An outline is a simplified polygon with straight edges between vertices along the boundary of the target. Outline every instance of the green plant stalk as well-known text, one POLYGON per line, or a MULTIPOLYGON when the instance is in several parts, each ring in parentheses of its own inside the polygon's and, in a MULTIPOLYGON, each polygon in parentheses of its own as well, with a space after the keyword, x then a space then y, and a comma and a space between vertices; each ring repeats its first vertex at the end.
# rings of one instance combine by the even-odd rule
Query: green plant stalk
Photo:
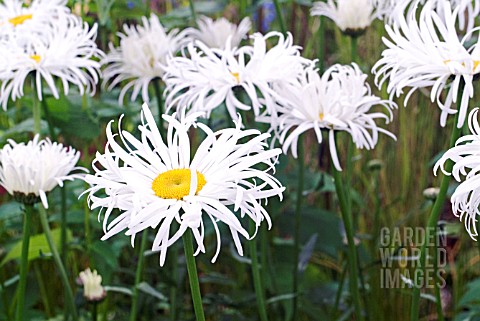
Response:
POLYGON ((293 286, 292 293, 294 294, 293 299, 292 320, 297 320, 298 300, 298 266, 300 247, 300 236, 301 214, 304 184, 304 172, 305 166, 304 151, 303 140, 299 138, 298 145, 298 171, 297 192, 297 196, 295 210, 294 240, 294 250, 293 273, 293 286))
POLYGON ((39 287, 41 298, 47 317, 50 318, 54 316, 50 307, 49 297, 46 288, 40 268, 38 264, 40 262, 33 262, 33 267, 35 274, 39 287))
POLYGON ((20 264, 20 278, 18 288, 18 296, 16 316, 16 321, 23 321, 24 312, 25 296, 25 292, 27 283, 28 263, 28 257, 30 236, 31 220, 33 213, 33 205, 25 205, 25 210, 23 230, 22 247, 21 257, 20 264))
POLYGON ((36 134, 40 134, 41 132, 41 112, 38 97, 37 98, 36 86, 34 85, 32 86, 33 92, 33 97, 32 95, 33 101, 33 108, 34 128, 34 133, 36 134))
MULTIPOLYGON (((257 302, 258 307, 258 311, 261 321, 268 321, 265 300, 265 293, 263 287, 260 270, 260 268, 264 268, 264 266, 260 267, 258 260, 257 245, 256 238, 249 241, 251 261, 252 274, 257 302)), ((253 220, 250 220, 250 233, 252 236, 255 232, 256 224, 253 220)))
POLYGON ((357 46, 358 42, 356 41, 358 40, 357 37, 350 37, 351 47, 351 61, 357 63, 357 59, 358 55, 357 46))
POLYGON ((43 89, 42 92, 42 99, 41 103, 44 114, 47 121, 49 134, 52 140, 56 138, 55 135, 54 128, 50 113, 46 101, 45 96, 43 93, 43 89))
POLYGON ((145 258, 144 254, 146 250, 147 241, 148 237, 148 230, 145 229, 142 233, 142 238, 138 258, 139 256, 135 277, 135 282, 132 295, 132 303, 130 315, 130 321, 135 321, 137 320, 139 288, 138 290, 138 286, 142 279, 143 270, 145 258))
POLYGON ((92 321, 97 321, 98 307, 98 302, 93 302, 92 305, 92 321))
POLYGON ((67 219, 66 215, 67 211, 66 196, 66 182, 64 182, 64 186, 61 189, 61 258, 63 263, 66 263, 67 249, 67 219))
MULTIPOLYGON (((451 175, 443 175, 441 182, 439 194, 438 194, 429 217, 427 224, 427 231, 435 228, 445 203, 447 193, 451 175)), ((420 288, 415 286, 413 288, 411 309, 410 318, 411 321, 419 321, 420 288)), ((449 148, 453 147, 461 134, 462 128, 458 128, 457 124, 458 122, 458 113, 456 113, 450 140, 449 148)), ((416 272, 420 270, 426 265, 427 246, 428 240, 425 239, 421 248, 419 263, 416 268, 416 272)), ((461 81, 458 93, 457 101, 458 101, 457 105, 460 109, 461 99, 465 83, 461 81)), ((447 160, 444 167, 447 172, 451 172, 454 163, 450 160, 447 160)), ((427 233, 424 234, 427 239, 427 233)))
POLYGON ((156 78, 153 82, 154 89, 157 100, 158 114, 158 124, 159 130, 162 135, 162 138, 165 139, 164 132, 165 132, 164 125, 164 121, 162 116, 163 114, 163 102, 161 89, 160 78, 156 78))
POLYGON ((191 12, 191 16, 194 22, 194 25, 197 26, 197 19, 194 3, 193 1, 195 0, 189 0, 189 7, 191 12))
MULTIPOLYGON (((332 162, 334 181, 343 221, 348 245, 348 260, 351 292, 356 316, 356 320, 363 320, 358 282, 358 264, 356 248, 354 241, 354 231, 351 210, 348 203, 349 202, 346 196, 345 188, 342 181, 341 172, 336 169, 332 162)), ((352 161, 347 158, 347 162, 352 161)))
POLYGON ((202 302, 201 294, 198 277, 194 254, 192 233, 190 229, 187 229, 183 235, 183 241, 188 274, 194 308, 196 319, 196 321, 205 321, 205 319, 202 302))
POLYGON ((68 280, 67 274, 62 262, 59 254, 55 245, 49 226, 46 211, 42 205, 38 206, 39 210, 39 215, 42 227, 45 235, 55 263, 60 274, 61 279, 64 285, 65 291, 65 295, 66 303, 69 305, 70 311, 69 311, 72 316, 74 321, 78 321, 78 315, 76 309, 73 293, 72 289, 68 280))
POLYGON ((319 52, 318 53, 318 60, 319 72, 322 73, 324 72, 325 58, 325 31, 324 29, 325 21, 322 15, 319 17, 320 25, 318 32, 318 48, 319 52))
MULTIPOLYGON (((437 320, 438 321, 444 321, 443 308, 442 309, 441 291, 438 283, 439 279, 438 272, 438 253, 437 249, 435 249, 434 254, 434 276, 435 274, 434 281, 435 279, 434 288, 435 296, 436 300, 437 320)), ((438 240, 438 238, 435 239, 438 240)))
POLYGON ((276 13, 282 34, 285 36, 287 35, 287 32, 284 19, 279 2, 279 0, 273 0, 275 8, 276 13))

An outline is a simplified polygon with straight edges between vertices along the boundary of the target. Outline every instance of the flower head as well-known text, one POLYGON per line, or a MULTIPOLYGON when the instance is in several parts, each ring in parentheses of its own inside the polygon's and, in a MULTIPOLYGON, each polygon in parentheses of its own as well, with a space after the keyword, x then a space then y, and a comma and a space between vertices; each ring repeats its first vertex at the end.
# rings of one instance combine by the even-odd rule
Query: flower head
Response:
POLYGON ((97 153, 93 166, 96 175, 86 175, 86 181, 92 186, 88 191, 91 209, 105 208, 103 225, 105 234, 102 239, 104 240, 124 230, 132 237, 132 246, 136 234, 150 227, 158 229, 152 248, 153 251, 160 251, 160 265, 164 265, 167 248, 182 236, 187 229, 192 229, 198 248, 196 253, 205 252, 204 239, 205 219, 209 218, 217 234, 217 251, 212 261, 217 258, 220 248, 220 236, 217 222, 220 221, 228 225, 239 254, 243 253, 239 236, 250 237, 241 224, 241 218, 248 217, 258 225, 264 219, 271 225, 269 215, 261 205, 261 201, 275 195, 281 197, 284 188, 268 171, 273 168, 276 157, 282 152, 278 149, 270 150, 266 149, 265 139, 270 135, 261 133, 257 130, 241 130, 239 122, 236 128, 229 128, 214 133, 207 126, 195 122, 196 114, 178 121, 172 116, 162 116, 169 123, 167 137, 162 137, 147 105, 143 105, 143 124, 139 126, 141 141, 126 131, 120 131, 118 135, 124 146, 120 145, 111 130, 111 122, 107 128, 108 142, 104 154, 97 153), (188 131, 191 126, 198 126, 207 136, 191 158, 190 144, 188 131), (121 211, 118 216, 110 222, 114 207, 121 211), (258 164, 264 164, 267 168, 262 170, 253 168, 258 164), (172 236, 171 229, 177 229, 172 236), (235 215, 233 211, 238 212, 239 216, 235 215))
POLYGON ((4 0, 0 5, 0 39, 6 31, 14 29, 20 29, 21 32, 36 32, 41 33, 45 27, 49 25, 52 21, 61 17, 65 17, 69 15, 70 11, 66 5, 67 0, 33 0, 29 5, 25 5, 24 1, 14 0, 4 0))
POLYGON ((79 279, 84 288, 83 296, 89 301, 101 301, 106 296, 106 292, 101 284, 102 278, 94 269, 93 273, 89 267, 85 270, 79 273, 79 279))
POLYGON ((452 12, 449 1, 443 0, 437 0, 442 2, 442 19, 437 9, 432 8, 433 2, 426 2, 417 21, 415 10, 410 11, 405 19, 402 15, 393 27, 385 25, 391 40, 383 39, 388 48, 383 52, 382 57, 373 68, 376 78, 376 82, 379 87, 388 79, 387 91, 393 96, 402 94, 405 87, 411 88, 405 99, 405 105, 412 93, 420 88, 431 87, 431 100, 436 101, 442 111, 440 123, 443 127, 446 123, 446 119, 449 114, 459 113, 458 126, 461 127, 465 120, 469 101, 474 95, 473 82, 474 76, 480 72, 480 47, 475 44, 469 48, 464 47, 468 35, 459 40, 456 30, 456 19, 459 6, 452 12), (452 109, 452 103, 456 102, 461 83, 465 84, 459 110, 452 109), (442 99, 443 91, 447 91, 446 98, 442 99))
POLYGON ((81 154, 70 147, 65 147, 61 144, 56 143, 49 140, 40 140, 37 134, 34 139, 26 143, 17 143, 11 140, 0 150, 0 185, 4 187, 7 191, 17 199, 30 204, 37 202, 40 199, 44 207, 48 209, 47 193, 52 190, 58 185, 63 186, 63 181, 83 177, 83 175, 72 173, 78 170, 86 170, 79 167, 75 167, 81 154))
POLYGON ((436 163, 434 169, 435 174, 439 169, 447 175, 452 175, 460 184, 456 189, 451 198, 453 213, 464 221, 466 229, 470 236, 474 239, 478 236, 477 223, 477 216, 480 215, 479 207, 480 203, 480 181, 479 177, 480 163, 480 125, 478 121, 478 115, 479 109, 476 108, 469 114, 468 123, 471 134, 458 139, 455 146, 448 150, 436 163), (453 161, 453 168, 450 172, 447 163, 453 161))
POLYGON ((209 47, 212 48, 225 49, 228 38, 231 38, 231 47, 238 47, 242 39, 246 37, 251 28, 251 22, 249 17, 244 18, 239 25, 230 23, 227 19, 222 17, 214 21, 214 20, 206 16, 202 16, 197 20, 198 28, 190 28, 186 29, 186 33, 190 38, 199 40, 209 47))
POLYGON ((340 165, 337 155, 334 136, 334 131, 344 131, 350 134, 357 148, 373 149, 378 141, 378 133, 383 133, 395 138, 390 132, 376 125, 376 119, 383 119, 388 123, 392 118, 391 109, 397 106, 392 102, 383 100, 371 94, 370 88, 366 81, 367 76, 362 73, 355 63, 351 66, 333 65, 320 77, 316 71, 308 70, 295 86, 287 86, 279 90, 289 103, 284 106, 280 106, 278 110, 279 115, 277 119, 270 116, 257 117, 259 121, 270 122, 278 135, 284 154, 291 148, 293 156, 297 158, 297 142, 300 135, 313 128, 319 144, 322 142, 322 130, 329 130, 330 151, 335 167, 340 170, 340 165), (372 112, 371 109, 377 105, 387 108, 388 115, 378 112, 372 112))
POLYGON ((273 109, 280 96, 271 88, 274 84, 294 82, 306 66, 312 66, 314 62, 300 56, 300 48, 294 45, 290 34, 286 38, 278 32, 271 32, 263 36, 257 33, 253 35, 253 46, 244 46, 239 49, 231 47, 228 41, 225 50, 212 49, 197 41, 196 48, 192 43, 188 47, 189 57, 174 57, 167 62, 165 79, 167 96, 166 103, 169 108, 173 107, 190 109, 190 112, 203 112, 208 117, 211 111, 224 102, 232 118, 237 120, 237 109, 246 110, 253 108, 256 115, 260 114, 260 109, 264 106, 269 110, 273 109), (242 89, 250 100, 252 104, 246 104, 238 99, 236 95, 242 89), (267 40, 272 38, 278 39, 276 45, 267 50, 267 40))
POLYGON ((59 99, 59 93, 55 80, 59 79, 62 84, 64 93, 68 94, 70 85, 76 86, 82 95, 86 92, 94 92, 95 86, 99 79, 99 72, 100 64, 93 58, 100 57, 104 54, 97 47, 95 40, 97 32, 97 24, 90 29, 87 23, 83 23, 78 17, 69 19, 59 19, 39 36, 35 33, 18 35, 16 33, 7 41, 0 41, 0 50, 6 62, 4 69, 0 69, 1 80, 0 102, 5 110, 10 97, 13 101, 24 95, 23 89, 27 76, 31 75, 35 80, 38 98, 42 100, 42 82, 45 82, 55 98, 59 99))
POLYGON ((375 9, 370 0, 329 0, 325 3, 320 1, 314 3, 311 12, 311 16, 325 16, 333 20, 344 33, 354 36, 361 34, 371 23, 376 17, 375 9))
POLYGON ((103 74, 104 78, 104 85, 110 82, 107 89, 111 90, 123 81, 128 79, 128 83, 122 88, 118 101, 122 104, 125 95, 129 89, 134 88, 130 99, 134 101, 140 92, 144 102, 149 102, 148 88, 151 81, 156 78, 162 78, 164 74, 164 65, 168 56, 176 53, 184 43, 186 39, 184 33, 179 33, 176 28, 167 33, 156 15, 152 15, 149 19, 142 17, 143 26, 134 26, 124 25, 124 34, 119 33, 120 41, 120 46, 116 49, 110 42, 110 53, 102 60, 102 64, 106 66, 103 74))

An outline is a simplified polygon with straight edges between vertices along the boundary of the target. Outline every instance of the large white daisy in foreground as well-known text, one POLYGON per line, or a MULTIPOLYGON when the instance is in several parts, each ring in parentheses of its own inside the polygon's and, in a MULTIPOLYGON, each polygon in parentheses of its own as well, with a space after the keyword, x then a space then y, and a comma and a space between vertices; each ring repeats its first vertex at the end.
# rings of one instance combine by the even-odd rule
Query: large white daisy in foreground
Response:
POLYGON ((237 109, 244 110, 252 109, 257 116, 263 107, 270 111, 274 109, 280 96, 271 88, 274 84, 295 82, 297 78, 307 66, 313 66, 314 62, 300 56, 300 47, 293 45, 293 40, 290 33, 286 38, 278 32, 271 32, 265 35, 253 34, 253 46, 244 46, 239 49, 231 47, 229 42, 224 50, 212 49, 197 40, 196 47, 192 43, 188 47, 188 56, 176 57, 169 59, 164 80, 167 86, 166 91, 167 95, 166 102, 168 108, 187 109, 191 112, 203 112, 207 118, 211 111, 224 102, 232 119, 237 119, 237 109), (275 39, 276 43, 272 48, 267 49, 267 40, 275 39), (244 92, 250 102, 242 101, 239 96, 244 92))
POLYGON ((136 139, 129 132, 120 131, 118 135, 113 135, 110 122, 107 128, 108 142, 104 154, 97 153, 93 166, 96 175, 86 175, 86 181, 92 186, 88 191, 91 209, 105 208, 103 225, 105 233, 103 240, 123 231, 132 236, 132 245, 136 234, 148 228, 158 229, 152 248, 153 251, 160 251, 160 265, 164 264, 168 247, 180 238, 187 229, 191 229, 198 246, 196 254, 205 251, 204 239, 205 219, 209 219, 214 226, 217 236, 217 250, 212 262, 216 260, 220 249, 220 236, 217 224, 220 221, 228 225, 238 252, 243 255, 242 246, 239 235, 251 238, 240 222, 245 216, 254 221, 258 227, 264 218, 271 225, 269 216, 261 202, 272 196, 282 197, 283 187, 269 172, 273 170, 277 156, 282 152, 278 149, 269 150, 265 141, 269 134, 262 134, 257 130, 240 130, 240 121, 235 128, 229 128, 214 133, 207 126, 195 122, 196 114, 178 121, 172 116, 162 116, 169 123, 167 137, 162 137, 147 105, 143 105, 144 123, 139 126, 141 140, 136 139), (191 126, 198 126, 207 136, 191 158, 190 144, 188 131, 191 126), (120 209, 119 215, 110 221, 110 217, 114 208, 120 209), (116 137, 121 139, 123 146, 118 143, 116 137), (255 169, 256 164, 262 166, 262 169, 255 169))
POLYGON ((185 31, 188 36, 193 39, 199 40, 211 48, 225 49, 227 43, 227 39, 231 36, 231 47, 238 47, 242 39, 246 37, 251 28, 251 22, 249 17, 245 17, 238 25, 229 22, 226 18, 222 17, 215 20, 205 16, 202 16, 197 20, 198 28, 187 28, 185 31))
POLYGON ((17 143, 11 140, 0 150, 0 185, 2 186, 19 201, 28 204, 33 204, 40 200, 45 208, 48 208, 47 193, 52 190, 58 185, 63 186, 63 181, 84 177, 77 172, 86 170, 80 167, 75 167, 81 154, 70 147, 65 147, 61 144, 52 142, 48 139, 44 140, 39 140, 38 134, 33 139, 27 143, 17 143))
POLYGON ((335 131, 344 131, 350 134, 357 148, 373 149, 377 143, 379 133, 383 133, 395 139, 393 134, 386 130, 377 126, 376 120, 383 119, 387 124, 392 118, 391 110, 397 106, 392 102, 387 100, 382 100, 378 97, 371 94, 371 90, 366 80, 367 76, 363 74, 355 63, 351 66, 333 65, 321 76, 314 70, 307 71, 297 84, 293 86, 286 86, 279 91, 288 100, 289 104, 278 108, 279 117, 261 116, 256 120, 270 123, 276 132, 285 154, 291 148, 293 156, 297 158, 297 144, 299 136, 309 130, 314 129, 319 144, 322 142, 322 130, 328 131, 331 157, 336 168, 341 170, 336 150, 334 134, 335 131), (371 110, 377 105, 386 108, 387 114, 371 110))
POLYGON ((451 198, 453 213, 464 221, 466 229, 470 236, 474 239, 478 236, 477 223, 477 217, 480 213, 479 207, 480 203, 480 125, 478 121, 478 115, 479 109, 476 108, 469 114, 468 123, 471 134, 458 139, 455 146, 448 150, 435 165, 434 170, 435 174, 439 168, 447 175, 452 175, 460 184, 456 189, 451 198), (449 160, 453 161, 454 165, 451 173, 446 171, 445 164, 449 160))
POLYGON ((152 15, 149 19, 142 17, 142 21, 143 25, 134 26, 124 25, 124 34, 119 33, 120 41, 120 46, 116 48, 110 42, 110 51, 102 62, 106 67, 103 74, 103 85, 110 83, 107 90, 111 90, 125 80, 127 81, 120 92, 119 103, 123 104, 124 97, 128 90, 133 89, 130 100, 134 101, 140 93, 143 101, 148 102, 149 98, 148 90, 150 82, 156 78, 162 78, 164 74, 164 70, 163 66, 166 62, 167 56, 173 55, 179 50, 186 40, 184 32, 180 33, 176 28, 167 33, 156 15, 152 15))
POLYGON ((392 27, 385 25, 391 40, 383 39, 388 48, 382 54, 382 58, 373 66, 373 71, 376 75, 376 82, 379 87, 388 80, 387 90, 391 96, 400 96, 407 87, 411 88, 405 99, 405 106, 411 94, 418 89, 431 87, 431 101, 436 101, 442 111, 440 123, 445 126, 448 114, 460 113, 457 126, 461 127, 465 120, 470 99, 474 95, 473 79, 480 71, 480 47, 475 44, 468 48, 464 47, 469 34, 460 41, 456 30, 456 22, 459 6, 452 12, 450 2, 443 0, 437 0, 437 9, 431 7, 435 4, 430 1, 426 3, 417 19, 415 10, 411 10, 406 17, 400 16, 396 24, 392 27), (459 110, 452 109, 452 104, 456 102, 462 81, 465 85, 459 110), (446 97, 442 97, 442 92, 446 92, 446 97), (441 7, 438 2, 442 2, 441 7))

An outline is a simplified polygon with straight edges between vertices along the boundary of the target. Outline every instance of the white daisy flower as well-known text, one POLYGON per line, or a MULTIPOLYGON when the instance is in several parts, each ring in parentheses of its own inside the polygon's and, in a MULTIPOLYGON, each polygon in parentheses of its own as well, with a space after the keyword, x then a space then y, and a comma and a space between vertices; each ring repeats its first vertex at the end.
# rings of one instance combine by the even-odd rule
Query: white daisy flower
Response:
POLYGON ((345 33, 354 36, 361 34, 371 23, 377 16, 376 12, 371 0, 329 0, 325 3, 320 1, 314 2, 311 11, 311 16, 325 16, 333 20, 340 29, 345 33))
POLYGON ((452 175, 460 184, 456 189, 451 198, 453 213, 463 221, 467 231, 473 240, 478 236, 477 223, 477 217, 480 213, 479 209, 480 201, 480 126, 478 120, 478 115, 479 109, 476 108, 469 114, 468 123, 471 134, 458 139, 455 146, 448 150, 435 165, 434 170, 435 175, 439 168, 447 175, 452 175), (446 162, 450 160, 454 162, 452 172, 445 170, 446 162))
POLYGON ((120 45, 117 49, 110 42, 110 52, 102 61, 102 65, 106 65, 103 75, 105 86, 109 81, 108 90, 111 90, 125 80, 129 81, 123 87, 120 93, 119 100, 120 104, 123 104, 123 100, 127 91, 132 88, 131 101, 135 100, 140 92, 143 101, 148 102, 149 100, 148 88, 151 81, 156 78, 163 78, 164 72, 164 66, 167 56, 175 54, 184 44, 186 40, 184 32, 180 33, 176 28, 167 33, 156 15, 152 15, 149 19, 142 17, 142 26, 134 26, 124 25, 124 34, 119 33, 120 41, 120 45))
POLYGON ((60 16, 68 15, 70 11, 66 5, 68 0, 34 0, 27 6, 24 1, 16 0, 4 0, 0 5, 0 34, 4 33, 5 31, 16 27, 22 29, 19 31, 27 31, 25 30, 41 33, 43 30, 38 29, 49 23, 60 16))
POLYGON ((0 150, 0 185, 4 187, 9 194, 13 195, 15 199, 24 203, 31 204, 35 203, 40 200, 45 208, 48 208, 47 193, 54 189, 58 185, 63 186, 63 181, 83 177, 83 175, 76 173, 71 173, 79 170, 86 171, 86 169, 76 166, 81 154, 70 147, 65 147, 61 144, 52 142, 48 139, 44 140, 39 140, 39 134, 32 140, 27 143, 17 143, 11 140, 0 150))
POLYGON ((188 56, 176 57, 169 59, 164 80, 166 84, 166 103, 168 108, 176 107, 190 109, 190 112, 203 112, 208 118, 211 111, 224 102, 233 120, 237 118, 237 109, 246 110, 253 108, 256 115, 260 114, 260 109, 265 105, 268 111, 274 109, 276 102, 280 97, 272 88, 273 84, 294 82, 306 66, 313 66, 314 62, 300 56, 300 47, 293 45, 293 40, 290 33, 285 39, 282 34, 277 32, 271 32, 263 36, 258 33, 253 35, 253 46, 245 46, 238 49, 232 48, 228 40, 225 50, 213 49, 197 41, 196 46, 191 43, 188 47, 188 56), (250 104, 243 103, 238 99, 236 94, 242 88, 250 100, 250 104), (278 38, 277 44, 271 48, 267 50, 267 40, 271 38, 278 38))
POLYGON ((443 2, 443 21, 437 11, 432 8, 433 2, 427 2, 421 12, 418 21, 414 9, 409 13, 407 18, 399 17, 397 23, 393 27, 385 25, 391 40, 384 38, 384 42, 388 48, 382 53, 382 57, 372 69, 376 75, 375 82, 380 87, 388 78, 389 82, 387 88, 391 96, 400 96, 406 86, 411 88, 405 99, 405 106, 411 94, 419 88, 431 87, 431 101, 436 101, 442 111, 440 123, 445 127, 447 115, 460 112, 457 126, 461 127, 466 117, 469 100, 474 95, 473 77, 480 72, 480 47, 475 45, 469 48, 464 47, 468 35, 461 40, 459 40, 455 27, 459 6, 453 12, 448 1, 443 2), (455 104, 461 81, 466 84, 461 99, 461 105, 458 111, 451 109, 453 102, 455 104), (447 91, 446 99, 442 100, 443 91, 447 91))
POLYGON ((267 116, 258 117, 258 121, 271 123, 273 129, 277 131, 279 140, 285 155, 290 148, 293 156, 297 158, 297 144, 299 136, 309 130, 314 129, 319 144, 322 142, 322 130, 329 131, 329 143, 331 156, 336 169, 341 170, 336 150, 334 134, 335 131, 344 131, 349 133, 357 148, 373 149, 377 143, 379 133, 383 133, 395 139, 394 135, 388 131, 377 126, 376 119, 383 119, 387 124, 392 118, 391 110, 397 106, 391 101, 383 100, 371 94, 371 90, 366 80, 367 76, 363 74, 357 65, 353 63, 352 66, 333 65, 320 77, 316 71, 312 70, 306 72, 295 86, 285 86, 280 91, 290 103, 285 106, 280 106, 278 110, 279 114, 278 119, 267 116), (370 110, 375 106, 382 106, 386 108, 388 115, 370 110))
POLYGON ((139 127, 141 134, 141 140, 134 138, 129 132, 120 131, 118 135, 124 146, 119 145, 111 129, 111 122, 107 127, 107 136, 108 142, 104 154, 97 153, 93 166, 96 175, 86 175, 86 180, 92 187, 87 191, 91 209, 102 207, 106 209, 103 223, 105 234, 102 241, 124 230, 132 237, 132 247, 136 234, 149 227, 158 229, 152 248, 153 251, 160 251, 160 265, 164 264, 168 247, 180 238, 187 229, 191 229, 198 245, 196 253, 205 252, 204 239, 205 219, 210 219, 217 233, 217 250, 211 262, 216 261, 220 248, 220 236, 217 222, 220 221, 228 225, 239 254, 243 254, 242 246, 239 235, 250 238, 240 221, 247 215, 258 227, 264 218, 271 226, 270 217, 262 205, 262 200, 275 196, 282 198, 283 186, 268 172, 273 169, 277 156, 282 152, 278 149, 269 150, 265 141, 270 134, 262 134, 257 130, 240 130, 240 121, 235 128, 229 128, 214 133, 206 125, 194 123, 197 115, 185 118, 180 122, 172 116, 162 115, 169 124, 167 137, 162 138, 148 106, 143 104, 143 123, 139 127), (192 125, 197 126, 206 134, 206 138, 200 145, 191 159, 190 144, 188 130, 192 125), (121 210, 118 216, 111 221, 109 219, 114 208, 121 210), (264 164, 267 168, 263 170, 252 168, 258 164, 264 164), (238 212, 240 217, 233 213, 238 212))
POLYGON ((105 298, 106 292, 101 284, 102 280, 101 274, 100 276, 95 269, 93 273, 89 267, 85 270, 79 273, 79 281, 83 286, 84 290, 83 294, 85 298, 89 301, 100 301, 105 298))
POLYGON ((0 50, 6 59, 8 70, 0 70, 1 79, 0 102, 5 110, 10 97, 14 101, 24 95, 23 88, 28 75, 32 75, 35 79, 38 98, 42 101, 42 83, 45 82, 52 92, 53 96, 58 99, 59 93, 55 81, 57 77, 61 81, 65 96, 69 93, 70 84, 77 87, 81 95, 87 92, 95 92, 95 85, 99 82, 100 63, 94 59, 103 56, 103 52, 98 49, 95 41, 97 30, 96 24, 90 29, 87 23, 82 23, 80 19, 59 20, 43 33, 42 37, 31 36, 27 38, 11 38, 9 42, 0 42, 0 50))
POLYGON ((238 47, 242 39, 246 37, 251 28, 251 21, 249 17, 245 17, 238 26, 235 24, 229 22, 226 18, 222 17, 214 21, 213 19, 202 15, 197 21, 198 29, 194 28, 186 28, 186 34, 193 39, 196 39, 202 42, 211 48, 225 49, 228 37, 231 37, 231 47, 238 47))
MULTIPOLYGON (((428 0, 431 4, 432 8, 436 9, 438 14, 443 18, 442 14, 444 10, 444 3, 449 2, 452 8, 459 8, 456 12, 458 21, 459 29, 469 31, 474 27, 475 19, 480 12, 480 0, 451 0, 447 1, 443 0, 428 0)), ((396 22, 398 18, 407 15, 407 16, 411 13, 405 13, 405 11, 417 10, 417 7, 426 3, 426 0, 374 0, 374 5, 381 18, 383 17, 387 23, 392 24, 396 22)))

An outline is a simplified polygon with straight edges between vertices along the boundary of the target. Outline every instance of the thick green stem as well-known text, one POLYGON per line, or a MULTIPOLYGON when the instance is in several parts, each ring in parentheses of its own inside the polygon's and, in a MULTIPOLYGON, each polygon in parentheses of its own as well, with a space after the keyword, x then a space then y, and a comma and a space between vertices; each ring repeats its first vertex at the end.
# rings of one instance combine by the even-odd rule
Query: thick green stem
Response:
MULTIPOLYGON (((250 253, 252 264, 251 264, 254 287, 256 295, 259 316, 261 321, 268 321, 265 300, 265 293, 263 287, 260 270, 260 268, 264 268, 264 266, 260 267, 258 263, 257 245, 256 238, 249 241, 250 253)), ((255 232, 256 227, 256 223, 252 220, 250 220, 250 233, 252 236, 255 232)))
MULTIPOLYGON (((451 177, 450 175, 443 175, 441 182, 440 189, 434 204, 427 223, 425 238, 421 248, 420 256, 418 264, 416 268, 416 273, 424 268, 426 263, 428 236, 428 231, 434 230, 436 228, 438 220, 444 206, 451 177)), ((414 286, 413 289, 410 319, 412 321, 418 321, 419 319, 420 287, 414 286)), ((449 148, 453 147, 460 136, 463 128, 457 126, 459 113, 457 112, 453 125, 450 141, 449 148)), ((461 97, 463 93, 464 86, 464 82, 462 81, 459 88, 457 100, 458 100, 458 108, 460 108, 461 101, 461 97)), ((454 163, 450 160, 447 160, 444 167, 446 172, 451 172, 454 163)), ((436 303, 440 305, 440 302, 436 303)))
POLYGON ((194 308, 196 319, 196 321, 205 321, 205 319, 202 302, 201 294, 198 277, 193 247, 193 241, 191 229, 187 229, 184 234, 183 237, 184 248, 186 261, 191 291, 194 308))
POLYGON ((164 127, 164 121, 162 116, 163 114, 163 103, 161 87, 160 81, 162 81, 158 78, 156 78, 153 82, 155 94, 157 99, 158 115, 158 125, 160 132, 164 138, 163 134, 165 130, 164 127))
POLYGON ((33 205, 25 205, 25 210, 23 230, 22 249, 20 265, 20 279, 19 283, 17 308, 16 319, 18 321, 23 321, 25 298, 25 292, 27 283, 28 263, 29 242, 30 238, 31 219, 33 214, 33 205))
POLYGON ((50 113, 46 101, 45 96, 42 92, 42 99, 41 103, 43 111, 44 111, 45 117, 47 121, 49 134, 52 140, 56 138, 55 135, 54 128, 50 113))
POLYGON ((350 37, 351 45, 351 61, 353 62, 357 62, 357 54, 358 56, 357 49, 357 37, 350 37))
POLYGON ((97 302, 93 302, 92 305, 92 321, 97 321, 98 308, 98 304, 97 302))
POLYGON ((194 0, 189 0, 189 7, 191 12, 191 16, 194 22, 194 25, 197 26, 197 18, 195 9, 194 4, 194 0))
POLYGON ((298 299, 298 269, 300 246, 300 236, 301 214, 301 208, 303 196, 304 182, 304 172, 305 166, 303 141, 299 138, 298 145, 298 170, 297 195, 295 211, 294 239, 294 250, 293 273, 293 287, 292 291, 294 295, 293 298, 293 305, 292 320, 296 320, 297 315, 298 299))
POLYGON ((64 182, 64 186, 61 189, 61 258, 63 263, 66 263, 67 251, 67 214, 66 193, 66 182, 64 182))
POLYGON ((282 34, 285 36, 287 35, 287 32, 283 15, 279 2, 279 0, 273 0, 276 12, 276 13, 282 34))
MULTIPOLYGON (((348 255, 350 283, 351 292, 353 300, 356 317, 356 320, 363 320, 358 282, 358 264, 356 248, 354 241, 354 230, 351 210, 343 182, 342 181, 341 172, 336 169, 334 165, 333 166, 334 182, 340 207, 348 245, 348 255)), ((347 157, 347 162, 351 161, 350 157, 347 157)))
POLYGON ((40 134, 41 132, 41 113, 39 101, 37 95, 36 86, 34 85, 32 86, 33 90, 33 96, 32 94, 33 103, 33 109, 34 129, 34 133, 36 134, 40 134))
POLYGON ((325 62, 325 34, 324 27, 325 21, 323 16, 319 17, 320 22, 320 26, 318 32, 318 51, 319 49, 318 56, 318 60, 319 72, 323 74, 325 62))
POLYGON ((74 321, 78 321, 78 316, 74 300, 73 292, 69 283, 66 271, 61 260, 60 256, 58 252, 51 233, 48 222, 46 210, 40 204, 39 209, 39 215, 42 227, 52 254, 55 263, 60 274, 61 279, 64 285, 65 291, 65 296, 66 304, 68 304, 70 309, 70 313, 72 316, 74 321))
POLYGON ((138 256, 138 261, 135 278, 135 282, 133 290, 132 299, 132 305, 130 315, 130 321, 137 321, 138 300, 139 292, 138 286, 142 279, 143 270, 145 258, 144 254, 146 250, 147 241, 148 237, 148 230, 144 230, 141 237, 142 237, 140 248, 138 256))

